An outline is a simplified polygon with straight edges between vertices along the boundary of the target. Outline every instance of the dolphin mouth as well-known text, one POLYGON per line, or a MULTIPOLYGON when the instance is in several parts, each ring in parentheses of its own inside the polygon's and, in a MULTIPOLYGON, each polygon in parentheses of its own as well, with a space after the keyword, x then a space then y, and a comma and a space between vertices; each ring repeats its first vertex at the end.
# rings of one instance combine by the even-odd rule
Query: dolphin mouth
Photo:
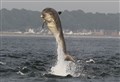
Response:
POLYGON ((44 19, 44 16, 43 15, 39 16, 43 19, 42 28, 43 30, 46 22, 44 19))

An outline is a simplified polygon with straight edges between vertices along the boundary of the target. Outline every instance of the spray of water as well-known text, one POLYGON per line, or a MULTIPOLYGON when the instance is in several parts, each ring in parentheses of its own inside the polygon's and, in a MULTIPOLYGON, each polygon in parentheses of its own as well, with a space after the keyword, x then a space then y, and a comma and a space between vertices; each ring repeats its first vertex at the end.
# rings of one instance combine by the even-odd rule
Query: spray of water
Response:
POLYGON ((75 74, 76 67, 75 63, 74 63, 70 61, 66 61, 64 60, 64 56, 65 56, 62 48, 59 44, 58 46, 57 53, 58 57, 57 55, 57 60, 56 65, 51 68, 51 74, 62 76, 67 76, 69 74, 73 76, 77 76, 75 74))

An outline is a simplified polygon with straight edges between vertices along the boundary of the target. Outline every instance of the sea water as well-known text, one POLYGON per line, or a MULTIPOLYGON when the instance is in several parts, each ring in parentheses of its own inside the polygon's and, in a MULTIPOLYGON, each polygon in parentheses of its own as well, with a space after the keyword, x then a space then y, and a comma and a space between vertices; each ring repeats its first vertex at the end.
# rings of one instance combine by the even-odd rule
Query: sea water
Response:
MULTIPOLYGON (((58 52, 56 58, 56 46, 55 48, 56 43, 54 39, 54 37, 49 37, 45 36, 41 37, 41 36, 36 37, 32 36, 28 37, 29 36, 3 36, 1 41, 0 58, 0 68, 0 81, 3 82, 120 82, 120 39, 118 38, 109 38, 105 37, 101 38, 97 37, 92 38, 90 37, 65 37, 66 42, 67 46, 67 50, 81 62, 77 62, 77 67, 79 63, 82 69, 78 69, 77 73, 80 73, 81 75, 85 75, 85 78, 88 77, 88 76, 92 79, 85 79, 81 76, 78 78, 63 78, 61 79, 53 77, 54 78, 48 78, 43 75, 48 72, 50 70, 58 65, 58 52), (90 63, 85 61, 91 60, 89 59, 93 59, 96 63, 90 63), (22 75, 17 72, 21 72, 25 75, 22 75), (56 62, 53 60, 57 59, 57 61, 56 62)), ((65 71, 65 75, 69 74, 73 74, 71 72, 67 72, 69 70, 65 71)), ((60 70, 64 70, 62 66, 60 70)), ((76 74, 74 71, 73 72, 76 74)))

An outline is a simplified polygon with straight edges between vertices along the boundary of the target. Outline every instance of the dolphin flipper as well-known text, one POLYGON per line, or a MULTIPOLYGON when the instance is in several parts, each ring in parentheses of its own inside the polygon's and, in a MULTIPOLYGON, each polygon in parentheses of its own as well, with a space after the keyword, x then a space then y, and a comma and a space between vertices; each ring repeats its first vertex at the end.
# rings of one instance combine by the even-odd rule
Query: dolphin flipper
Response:
POLYGON ((67 54, 65 56, 65 61, 70 61, 75 62, 75 60, 71 55, 67 54))

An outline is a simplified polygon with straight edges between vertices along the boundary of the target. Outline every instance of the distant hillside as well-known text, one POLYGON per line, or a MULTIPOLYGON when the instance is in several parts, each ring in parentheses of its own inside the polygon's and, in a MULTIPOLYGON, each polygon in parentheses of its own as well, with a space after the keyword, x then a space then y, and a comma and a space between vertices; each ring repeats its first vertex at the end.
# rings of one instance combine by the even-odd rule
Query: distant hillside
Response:
MULTIPOLYGON (((82 10, 70 11, 65 10, 60 16, 61 21, 62 23, 63 29, 68 29, 74 31, 80 30, 83 29, 91 29, 89 30, 96 29, 113 30, 119 30, 119 18, 120 14, 116 13, 118 14, 112 14, 96 13, 86 13, 83 11, 82 10)), ((36 11, 27 10, 23 9, 13 9, 11 10, 4 9, 0 10, 0 15, 2 10, 2 21, 1 20, 0 21, 1 22, 2 22, 2 26, 2 31, 16 31, 21 30, 19 31, 24 31, 28 28, 31 28, 36 29, 40 28, 41 24, 43 23, 40 17, 40 12, 36 11)), ((0 18, 1 19, 1 17, 0 18)))

